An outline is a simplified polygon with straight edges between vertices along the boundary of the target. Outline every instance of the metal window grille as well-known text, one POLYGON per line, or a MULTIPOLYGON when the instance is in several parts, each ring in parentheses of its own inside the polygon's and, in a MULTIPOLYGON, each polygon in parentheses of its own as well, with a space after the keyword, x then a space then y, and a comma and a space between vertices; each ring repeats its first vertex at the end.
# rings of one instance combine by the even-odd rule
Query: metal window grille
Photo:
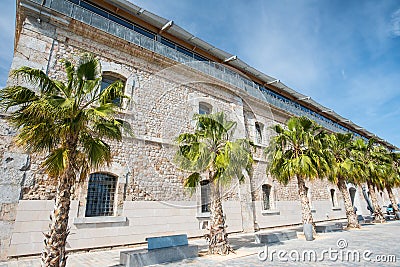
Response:
POLYGON ((211 191, 210 187, 209 180, 204 180, 200 182, 201 190, 201 212, 210 212, 210 195, 211 191))
POLYGON ((270 193, 271 195, 271 186, 269 185, 262 185, 263 199, 263 209, 266 210, 270 210, 271 208, 270 193))
POLYGON ((103 173, 95 173, 90 175, 88 187, 86 210, 85 217, 103 216, 113 216, 114 199, 116 188, 116 177, 103 173))

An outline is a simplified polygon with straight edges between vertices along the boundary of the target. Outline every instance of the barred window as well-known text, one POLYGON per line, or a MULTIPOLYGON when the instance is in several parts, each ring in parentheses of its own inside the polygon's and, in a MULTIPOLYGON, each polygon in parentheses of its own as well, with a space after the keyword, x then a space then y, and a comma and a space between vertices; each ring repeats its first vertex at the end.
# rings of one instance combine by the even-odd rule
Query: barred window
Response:
POLYGON ((210 194, 211 192, 209 180, 204 180, 200 182, 201 190, 201 213, 210 212, 210 194))
POLYGON ((85 217, 104 216, 113 216, 114 206, 114 199, 116 188, 117 177, 104 173, 94 173, 90 175, 88 186, 88 190, 85 217))
POLYGON ((263 210, 270 210, 271 208, 271 185, 265 184, 263 186, 262 184, 263 202, 263 210))

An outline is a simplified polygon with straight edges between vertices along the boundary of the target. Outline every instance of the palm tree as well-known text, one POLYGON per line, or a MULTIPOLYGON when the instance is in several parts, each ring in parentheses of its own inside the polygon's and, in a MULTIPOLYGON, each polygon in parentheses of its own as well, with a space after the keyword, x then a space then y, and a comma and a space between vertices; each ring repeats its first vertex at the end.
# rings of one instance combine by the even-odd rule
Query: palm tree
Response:
POLYGON ((91 168, 97 168, 111 162, 111 149, 105 140, 122 141, 122 129, 130 130, 129 124, 116 118, 116 99, 123 97, 123 85, 119 80, 101 91, 101 68, 98 60, 91 54, 82 54, 76 66, 68 60, 62 61, 67 75, 65 81, 53 80, 40 70, 27 67, 22 67, 12 72, 12 76, 29 84, 30 88, 22 86, 11 86, 0 90, 0 104, 5 111, 9 111, 8 119, 19 131, 15 142, 29 153, 37 154, 42 153, 47 155, 41 165, 49 177, 57 181, 57 192, 49 231, 45 236, 45 245, 42 255, 42 266, 65 266, 67 258, 65 248, 66 240, 69 232, 68 227, 68 218, 70 207, 71 190, 78 178, 85 179, 91 168))
POLYGON ((392 191, 392 188, 399 187, 400 185, 400 153, 390 152, 388 156, 390 157, 391 165, 391 171, 388 178, 387 179, 385 185, 386 190, 389 196, 389 198, 393 207, 394 212, 396 215, 397 219, 400 219, 399 215, 398 217, 399 211, 398 204, 394 195, 392 191))
POLYGON ((290 179, 297 178, 298 190, 302 208, 302 220, 303 224, 313 224, 313 229, 315 234, 315 228, 305 184, 305 179, 313 179, 325 175, 328 169, 328 165, 322 154, 322 138, 324 134, 320 126, 313 121, 305 117, 292 117, 287 122, 287 129, 275 124, 274 129, 277 135, 273 137, 269 147, 266 151, 269 158, 269 164, 267 168, 267 173, 269 173, 281 183, 285 185, 289 183, 290 179))
POLYGON ((213 114, 195 115, 194 118, 197 122, 194 133, 183 133, 178 136, 176 140, 179 147, 174 159, 180 168, 191 173, 184 181, 184 186, 194 192, 196 186, 200 184, 201 180, 201 173, 207 173, 211 189, 210 204, 211 224, 209 234, 205 235, 209 243, 209 254, 218 254, 225 255, 233 251, 228 242, 226 230, 225 219, 222 207, 221 194, 221 187, 229 183, 233 178, 237 178, 240 182, 244 181, 244 173, 250 174, 253 160, 251 150, 252 144, 249 140, 243 139, 239 139, 231 141, 237 123, 227 120, 223 112, 213 114))
POLYGON ((377 185, 379 185, 383 176, 384 168, 381 164, 380 159, 381 157, 374 147, 375 147, 375 140, 369 139, 367 143, 360 138, 354 140, 352 145, 353 149, 353 155, 356 169, 358 174, 357 178, 356 178, 359 184, 363 183, 367 183, 369 193, 375 218, 374 221, 380 223, 385 222, 382 210, 379 205, 375 191, 377 185))
POLYGON ((333 134, 327 135, 326 142, 328 153, 323 153, 331 157, 330 164, 330 170, 328 176, 328 180, 337 185, 343 197, 345 206, 347 221, 347 228, 360 228, 352 203, 349 192, 347 189, 346 182, 353 181, 353 173, 354 169, 353 167, 353 163, 351 159, 351 148, 352 134, 335 133, 333 134))

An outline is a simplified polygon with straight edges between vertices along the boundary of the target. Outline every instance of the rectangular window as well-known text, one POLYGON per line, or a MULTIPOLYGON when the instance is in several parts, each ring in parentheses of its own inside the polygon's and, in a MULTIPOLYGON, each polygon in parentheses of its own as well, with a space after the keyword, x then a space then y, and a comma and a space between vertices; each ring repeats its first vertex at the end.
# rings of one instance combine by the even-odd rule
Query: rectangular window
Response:
POLYGON ((208 59, 199 55, 194 53, 194 59, 200 61, 208 61, 208 59))
POLYGON ((133 29, 133 25, 130 23, 124 20, 120 19, 120 18, 110 14, 109 17, 109 19, 117 23, 130 29, 133 29))
POLYGON ((262 184, 263 201, 263 210, 270 210, 271 208, 271 186, 269 185, 264 184, 263 186, 262 184))
POLYGON ((175 49, 175 44, 168 40, 162 37, 161 38, 161 43, 171 48, 175 49))
POLYGON ((176 47, 177 51, 178 51, 192 58, 193 58, 193 54, 192 52, 187 50, 188 49, 186 49, 182 47, 178 46, 176 47))
POLYGON ((135 31, 139 33, 152 39, 155 39, 155 34, 149 32, 135 25, 134 27, 134 31, 135 31))
POLYGON ((103 17, 108 18, 109 14, 105 11, 91 4, 89 4, 83 1, 80 1, 80 3, 76 3, 77 2, 76 0, 75 4, 79 4, 80 6, 93 12, 103 17))
POLYGON ((211 190, 209 182, 209 180, 204 180, 200 182, 201 190, 201 212, 203 213, 210 212, 210 196, 211 190))
POLYGON ((331 198, 332 204, 333 207, 337 207, 336 196, 336 194, 335 189, 330 189, 331 198))

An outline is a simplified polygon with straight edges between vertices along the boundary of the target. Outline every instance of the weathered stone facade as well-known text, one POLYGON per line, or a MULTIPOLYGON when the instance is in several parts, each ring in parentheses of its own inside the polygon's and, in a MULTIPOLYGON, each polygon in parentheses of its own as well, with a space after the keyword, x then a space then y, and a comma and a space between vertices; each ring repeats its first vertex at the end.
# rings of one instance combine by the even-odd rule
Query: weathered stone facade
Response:
MULTIPOLYGON (((272 133, 270 127, 277 123, 283 123, 291 116, 288 112, 276 108, 236 88, 189 67, 65 16, 52 12, 51 16, 37 14, 28 7, 19 6, 16 47, 12 67, 28 66, 41 69, 54 79, 66 79, 61 63, 63 58, 74 59, 82 52, 92 52, 100 59, 103 72, 117 75, 125 81, 125 93, 131 98, 122 104, 121 117, 131 123, 134 133, 132 137, 126 136, 122 142, 113 144, 113 164, 92 172, 105 172, 118 176, 114 208, 115 218, 129 218, 125 221, 94 220, 85 217, 88 186, 88 178, 74 188, 72 209, 70 215, 71 235, 68 240, 69 249, 84 249, 144 242, 145 237, 152 235, 184 232, 191 236, 201 236, 204 232, 203 223, 207 221, 209 215, 200 213, 200 190, 191 196, 183 187, 183 180, 187 174, 177 169, 172 159, 176 150, 174 139, 178 134, 194 129, 192 116, 198 112, 200 102, 205 102, 211 106, 213 112, 223 111, 238 124, 235 137, 245 137, 255 141, 256 145, 254 169, 252 176, 246 178, 245 183, 240 185, 235 182, 224 191, 224 205, 230 232, 241 231, 252 231, 256 228, 301 223, 297 183, 293 180, 285 187, 265 174, 267 163, 264 152, 272 133), (260 207, 263 200, 261 187, 265 184, 273 186, 271 198, 273 213, 266 212, 260 207), (261 140, 257 140, 256 122, 262 125, 261 140)), ((34 254, 40 251, 42 238, 40 233, 46 229, 48 217, 55 191, 54 181, 50 180, 40 170, 41 156, 33 157, 16 148, 12 140, 16 131, 6 124, 2 116, 0 126, 0 152, 3 174, 0 178, 0 236, 2 257, 34 254), (35 227, 27 227, 29 216, 35 221, 35 227)), ((335 195, 338 209, 332 211, 331 189, 338 189, 324 179, 306 183, 310 193, 310 199, 318 221, 345 217, 340 194, 335 195)), ((10 85, 17 82, 9 79, 10 85)))

